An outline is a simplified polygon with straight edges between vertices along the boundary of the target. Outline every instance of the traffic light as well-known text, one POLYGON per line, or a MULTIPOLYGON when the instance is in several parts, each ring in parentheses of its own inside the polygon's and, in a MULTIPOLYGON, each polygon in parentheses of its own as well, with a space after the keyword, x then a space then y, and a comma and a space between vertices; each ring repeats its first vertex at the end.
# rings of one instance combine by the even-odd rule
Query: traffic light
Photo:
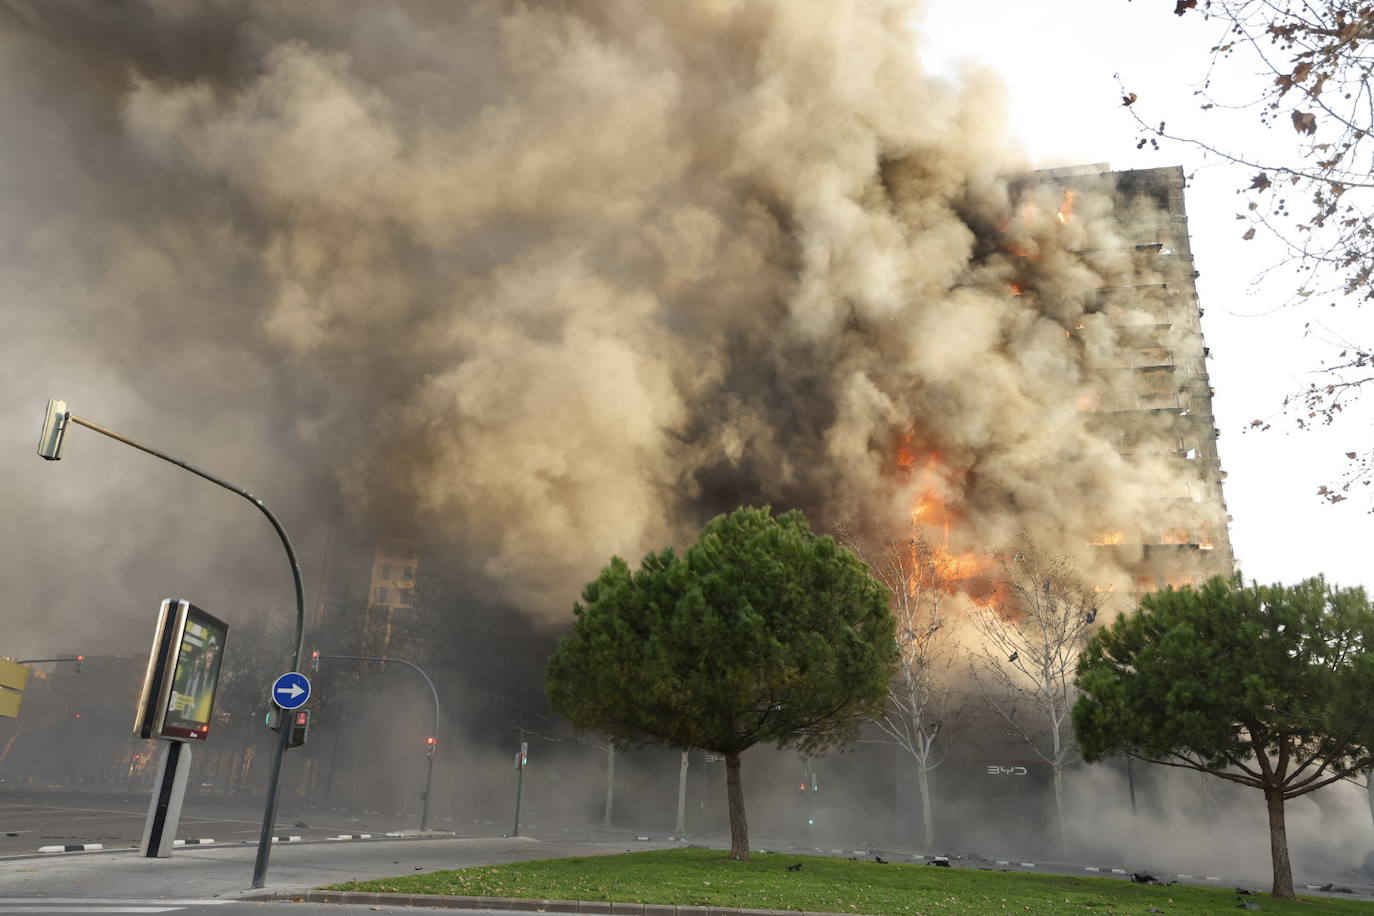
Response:
POLYGON ((319 667, 320 654, 318 650, 312 650, 311 655, 311 659, 310 661, 312 673, 318 673, 319 667))
POLYGON ((84 660, 84 654, 76 656, 75 661, 75 672, 79 674, 83 672, 82 671, 84 660))
POLYGON ((433 736, 426 737, 427 753, 427 757, 433 758, 437 750, 437 738, 433 736))
POLYGON ((279 730, 281 726, 281 714, 282 710, 274 704, 270 704, 265 715, 265 723, 267 727, 275 731, 279 730))
POLYGON ((296 710, 292 715, 291 731, 286 746, 292 748, 301 746, 306 743, 310 719, 310 710, 296 710))

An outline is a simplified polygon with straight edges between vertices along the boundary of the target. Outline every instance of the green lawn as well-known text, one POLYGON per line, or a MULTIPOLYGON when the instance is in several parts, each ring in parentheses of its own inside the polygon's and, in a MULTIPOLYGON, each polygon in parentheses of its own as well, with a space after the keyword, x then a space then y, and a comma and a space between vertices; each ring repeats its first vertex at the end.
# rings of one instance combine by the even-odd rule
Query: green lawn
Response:
MULTIPOLYGON (((1236 912, 1238 897, 1231 888, 1139 885, 1126 880, 939 867, 780 854, 756 854, 747 864, 729 860, 724 851, 695 848, 525 862, 333 885, 330 890, 627 902, 862 913, 878 916, 933 916, 937 914, 1148 914, 1213 914, 1236 912), (798 863, 803 867, 791 872, 786 867, 798 863)), ((1374 902, 1308 897, 1296 903, 1278 901, 1261 894, 1244 898, 1259 904, 1264 914, 1374 914, 1374 902)))

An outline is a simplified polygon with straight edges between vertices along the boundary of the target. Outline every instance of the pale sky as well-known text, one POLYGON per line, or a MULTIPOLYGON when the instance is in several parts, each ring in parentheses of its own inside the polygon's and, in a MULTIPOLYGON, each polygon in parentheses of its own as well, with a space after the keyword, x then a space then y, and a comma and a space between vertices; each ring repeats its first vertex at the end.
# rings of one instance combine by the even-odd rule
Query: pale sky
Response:
MULTIPOLYGON (((955 76, 964 66, 991 68, 1005 82, 1011 131, 1039 168, 1104 161, 1117 169, 1182 165, 1193 177, 1186 198, 1205 334, 1213 355, 1209 366, 1228 506, 1232 516, 1231 537, 1244 575, 1262 582, 1292 582, 1320 573, 1340 585, 1362 585, 1374 592, 1374 563, 1367 561, 1374 538, 1374 492, 1359 493, 1340 505, 1328 505, 1314 494, 1319 485, 1337 479, 1345 465, 1344 452, 1374 446, 1374 391, 1335 428, 1300 433, 1279 410, 1284 396, 1303 388, 1322 359, 1335 352, 1303 332, 1305 322, 1320 323, 1324 337, 1368 343, 1374 333, 1374 316, 1351 303, 1332 310, 1323 302, 1301 310, 1283 307, 1294 287, 1293 280, 1271 275, 1252 288, 1259 270, 1277 258, 1275 245, 1240 240, 1247 226, 1235 217, 1245 206, 1235 189, 1247 180, 1247 171, 1206 162, 1198 152, 1178 144, 1137 151, 1137 127, 1123 108, 1116 75, 1140 98, 1136 104, 1150 123, 1166 118, 1170 131, 1186 130, 1201 138, 1240 138, 1248 153, 1290 149, 1288 136, 1256 129, 1253 112, 1227 122, 1199 110, 1194 94, 1220 27, 1192 14, 1177 18, 1166 0, 1066 0, 1048 5, 1018 0, 929 0, 929 16, 919 25, 921 55, 931 70, 955 76), (1273 432, 1246 431, 1251 419, 1271 419, 1273 432)), ((1236 76, 1228 100, 1241 101, 1249 85, 1236 76)))

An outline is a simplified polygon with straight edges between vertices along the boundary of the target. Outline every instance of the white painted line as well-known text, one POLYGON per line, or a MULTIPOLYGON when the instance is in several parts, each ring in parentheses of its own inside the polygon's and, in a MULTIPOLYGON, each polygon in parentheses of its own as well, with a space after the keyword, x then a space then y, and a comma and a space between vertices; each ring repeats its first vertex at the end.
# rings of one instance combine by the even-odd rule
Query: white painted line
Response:
POLYGON ((922 860, 926 857, 923 855, 912 855, 911 859, 916 860, 922 860))
POLYGON ((0 905, 0 913, 118 913, 145 914, 169 912, 179 909, 179 907, 167 906, 103 906, 97 907, 64 905, 60 911, 55 911, 52 907, 34 906, 18 906, 0 905))
POLYGON ((1032 862, 1022 862, 1019 864, 1023 867, 1033 868, 1037 866, 1032 862))
POLYGON ((1085 871, 1094 872, 1100 872, 1101 869, 1098 867, 1089 866, 1085 867, 1085 871))
POLYGON ((1119 868, 1111 868, 1112 874, 1125 875, 1127 870, 1119 868))
POLYGON ((1205 880, 1212 881, 1220 881, 1220 877, 1210 876, 1204 876, 1205 880))
POLYGON ((1009 860, 997 860, 996 863, 998 865, 1008 865, 1010 864, 1009 860))
POLYGON ((405 835, 401 832, 388 832, 384 835, 387 837, 401 837, 405 835))
POLYGON ((41 904, 136 905, 153 906, 221 905, 237 902, 231 899, 206 899, 184 898, 177 899, 109 898, 40 898, 29 897, 25 898, 4 898, 4 904, 41 904))
POLYGON ((1194 878, 1194 875, 1184 874, 1179 873, 1175 876, 1180 879, 1190 880, 1194 878))

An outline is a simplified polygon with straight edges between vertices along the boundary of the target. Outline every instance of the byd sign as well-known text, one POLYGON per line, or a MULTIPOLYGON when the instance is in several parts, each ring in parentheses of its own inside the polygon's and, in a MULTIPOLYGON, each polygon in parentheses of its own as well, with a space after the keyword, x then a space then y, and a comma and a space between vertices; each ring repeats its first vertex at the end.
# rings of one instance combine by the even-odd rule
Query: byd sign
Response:
POLYGON ((992 776, 1024 776, 1028 775, 1028 771, 1026 767, 1018 765, 1009 766, 1005 766, 994 764, 989 764, 986 768, 987 775, 992 776))

